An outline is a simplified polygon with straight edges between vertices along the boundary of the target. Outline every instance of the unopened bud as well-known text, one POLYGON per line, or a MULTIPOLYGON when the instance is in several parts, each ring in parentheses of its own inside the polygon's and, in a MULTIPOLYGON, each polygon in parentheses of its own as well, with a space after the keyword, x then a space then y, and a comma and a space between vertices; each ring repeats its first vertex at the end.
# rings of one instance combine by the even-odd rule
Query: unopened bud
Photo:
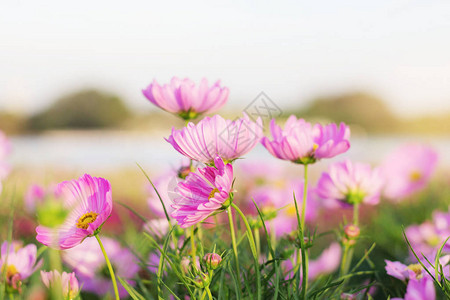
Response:
POLYGON ((188 174, 192 171, 190 166, 185 166, 181 167, 178 171, 178 174, 177 174, 179 178, 184 179, 186 178, 188 174))
POLYGON ((209 275, 205 273, 201 273, 201 274, 196 276, 193 280, 194 284, 199 288, 204 288, 208 286, 210 281, 209 275))
POLYGON ((204 261, 208 269, 210 269, 214 270, 218 268, 222 260, 221 256, 219 254, 215 253, 207 253, 203 258, 204 261))
POLYGON ((344 232, 347 238, 350 239, 354 239, 358 238, 360 234, 360 230, 358 226, 351 224, 344 227, 344 232))

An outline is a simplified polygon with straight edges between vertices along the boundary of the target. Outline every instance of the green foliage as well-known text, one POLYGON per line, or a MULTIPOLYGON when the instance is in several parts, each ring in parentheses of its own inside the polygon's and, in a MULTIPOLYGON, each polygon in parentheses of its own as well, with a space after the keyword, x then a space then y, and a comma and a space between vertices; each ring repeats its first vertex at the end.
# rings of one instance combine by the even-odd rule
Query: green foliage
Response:
POLYGON ((85 90, 65 96, 58 100, 48 109, 31 117, 27 126, 32 130, 62 129, 73 128, 103 128, 116 126, 120 124, 130 116, 130 112, 118 96, 94 90, 85 90))

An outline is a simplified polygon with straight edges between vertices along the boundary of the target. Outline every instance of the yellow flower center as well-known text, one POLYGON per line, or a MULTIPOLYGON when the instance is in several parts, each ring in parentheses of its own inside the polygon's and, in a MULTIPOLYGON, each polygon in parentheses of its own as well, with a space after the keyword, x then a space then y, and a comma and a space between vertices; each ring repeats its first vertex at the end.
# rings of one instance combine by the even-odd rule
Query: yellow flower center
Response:
POLYGON ((290 216, 288 217, 292 217, 296 216, 296 212, 295 205, 291 204, 286 208, 286 215, 290 216))
POLYGON ((317 143, 314 143, 313 146, 312 150, 313 148, 313 152, 317 150, 319 146, 317 143))
POLYGON ((213 198, 216 192, 218 192, 220 191, 216 188, 214 188, 211 192, 208 198, 209 199, 213 198))
POLYGON ((7 268, 6 273, 6 277, 7 279, 11 279, 14 275, 18 273, 18 271, 14 265, 9 265, 7 268))
POLYGON ((407 267, 407 268, 413 271, 416 275, 418 279, 422 277, 422 266, 419 264, 412 264, 407 267))
POLYGON ((410 180, 414 182, 418 181, 422 178, 422 174, 418 171, 414 171, 410 173, 410 180))
POLYGON ((76 226, 81 229, 87 229, 89 225, 90 224, 95 221, 98 215, 98 214, 93 212, 89 212, 87 213, 86 213, 79 218, 77 223, 76 226))

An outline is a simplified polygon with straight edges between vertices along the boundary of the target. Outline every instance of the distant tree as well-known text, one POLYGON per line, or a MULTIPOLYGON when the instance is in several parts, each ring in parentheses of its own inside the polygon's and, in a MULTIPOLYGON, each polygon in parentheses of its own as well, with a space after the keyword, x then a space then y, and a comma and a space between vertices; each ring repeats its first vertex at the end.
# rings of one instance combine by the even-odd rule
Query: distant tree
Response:
POLYGON ((95 90, 84 90, 66 96, 59 99, 50 107, 44 111, 31 117, 29 121, 29 129, 34 130, 58 129, 71 128, 100 128, 113 127, 119 125, 130 116, 130 112, 123 102, 118 96, 95 90))
POLYGON ((310 106, 298 113, 301 116, 318 117, 322 117, 334 122, 338 122, 342 121, 351 124, 356 124, 371 132, 383 132, 394 129, 399 125, 399 121, 396 116, 392 113, 382 100, 369 94, 363 93, 352 93, 326 98, 319 98, 312 102, 310 106))
POLYGON ((25 116, 21 114, 12 112, 0 111, 0 130, 9 135, 15 134, 19 134, 24 132, 26 128, 26 120, 27 122, 26 116, 25 116))

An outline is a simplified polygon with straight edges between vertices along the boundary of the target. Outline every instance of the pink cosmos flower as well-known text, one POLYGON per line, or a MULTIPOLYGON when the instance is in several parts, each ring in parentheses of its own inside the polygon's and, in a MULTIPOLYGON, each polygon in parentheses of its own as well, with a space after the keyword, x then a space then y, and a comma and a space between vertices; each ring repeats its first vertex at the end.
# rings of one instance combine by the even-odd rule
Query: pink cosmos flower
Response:
POLYGON ((225 164, 221 158, 217 157, 214 161, 216 167, 208 167, 200 168, 195 172, 189 173, 185 181, 179 183, 175 191, 180 195, 174 201, 173 208, 175 209, 171 216, 176 219, 181 228, 186 228, 202 221, 215 212, 223 208, 226 203, 229 199, 232 192, 233 172, 233 168, 231 164, 225 164))
POLYGON ((208 86, 208 82, 205 78, 197 85, 191 80, 187 78, 181 80, 174 76, 170 83, 161 86, 154 80, 147 88, 142 91, 146 98, 155 105, 167 111, 178 115, 186 120, 193 119, 200 114, 213 112, 221 108, 227 101, 229 92, 228 88, 220 86, 220 80, 211 86, 208 86))
MULTIPOLYGON (((412 246, 416 253, 421 253, 428 258, 434 258, 439 247, 440 247, 450 234, 450 211, 446 212, 434 211, 432 220, 418 225, 411 225, 406 228, 405 232, 412 246)), ((447 242, 443 248, 443 252, 450 252, 450 242, 447 242)))
POLYGON ((229 162, 244 155, 254 148, 258 143, 262 134, 263 127, 261 119, 259 117, 256 123, 252 122, 247 115, 234 121, 224 119, 218 115, 211 117, 206 117, 200 121, 197 125, 190 123, 184 128, 180 130, 172 129, 172 133, 166 140, 180 153, 191 159, 205 163, 211 164, 217 156, 221 157, 224 161, 229 162))
POLYGON ((79 244, 86 238, 97 234, 101 227, 111 214, 112 208, 112 200, 110 183, 106 179, 94 177, 86 174, 77 180, 67 181, 63 182, 58 185, 58 189, 61 193, 65 206, 68 210, 68 214, 63 224, 55 228, 51 228, 40 225, 36 229, 37 235, 36 239, 43 244, 58 249, 66 249, 71 248, 79 244))
POLYGON ((21 288, 22 282, 32 275, 42 264, 42 259, 37 263, 37 249, 34 244, 30 244, 22 248, 20 247, 20 243, 16 242, 9 243, 5 241, 1 247, 0 266, 0 270, 6 270, 6 281, 9 286, 18 291, 21 292, 21 288))
POLYGON ((433 281, 430 277, 426 276, 419 280, 410 280, 408 283, 406 293, 404 298, 390 298, 393 300, 425 300, 423 299, 430 300, 436 300, 436 293, 433 281))
POLYGON ((297 163, 304 164, 314 163, 317 160, 324 158, 330 158, 347 151, 350 147, 350 128, 343 123, 338 126, 335 124, 324 125, 318 124, 313 125, 302 119, 298 119, 293 115, 288 118, 283 129, 275 123, 273 118, 270 124, 270 129, 273 139, 272 141, 265 137, 262 138, 261 142, 266 149, 274 156, 280 159, 287 160, 297 163))
MULTIPOLYGON (((84 243, 63 252, 62 257, 64 262, 73 268, 82 286, 84 291, 88 291, 102 296, 108 294, 113 294, 113 288, 105 260, 100 247, 95 239, 87 239, 84 243)), ((107 252, 116 276, 122 278, 127 281, 130 285, 134 286, 135 282, 131 280, 139 270, 138 260, 129 249, 123 247, 116 241, 110 238, 103 237, 102 242, 107 252)), ((120 297, 126 297, 128 294, 120 284, 118 285, 120 297)))
POLYGON ((402 263, 397 261, 393 261, 385 260, 386 266, 385 268, 388 275, 389 275, 403 281, 416 280, 420 279, 425 275, 425 271, 421 265, 417 263, 417 264, 406 265, 402 263))
POLYGON ((41 279, 45 286, 50 289, 55 283, 62 287, 62 294, 65 299, 74 299, 79 293, 79 286, 77 278, 75 277, 75 273, 68 273, 64 272, 60 273, 56 270, 54 270, 49 272, 41 271, 41 279))
POLYGON ((354 163, 346 159, 345 161, 336 163, 330 165, 327 172, 322 173, 317 186, 317 192, 319 196, 326 201, 337 201, 343 205, 363 203, 374 205, 378 203, 383 182, 379 169, 371 169, 370 165, 362 163, 354 163))
MULTIPOLYGON (((341 260, 341 255, 342 251, 340 245, 337 243, 332 243, 329 247, 322 252, 318 258, 309 262, 309 268, 308 277, 311 281, 315 279, 321 275, 331 274, 338 268, 341 260)), ((286 270, 289 270, 288 274, 292 273, 293 263, 295 264, 296 256, 294 255, 294 260, 287 260, 282 263, 286 270)))
POLYGON ((383 193, 387 198, 393 201, 399 201, 422 189, 427 185, 437 166, 438 158, 438 154, 432 148, 425 145, 415 144, 408 144, 402 146, 387 156, 382 165, 382 170, 386 183, 383 193))

